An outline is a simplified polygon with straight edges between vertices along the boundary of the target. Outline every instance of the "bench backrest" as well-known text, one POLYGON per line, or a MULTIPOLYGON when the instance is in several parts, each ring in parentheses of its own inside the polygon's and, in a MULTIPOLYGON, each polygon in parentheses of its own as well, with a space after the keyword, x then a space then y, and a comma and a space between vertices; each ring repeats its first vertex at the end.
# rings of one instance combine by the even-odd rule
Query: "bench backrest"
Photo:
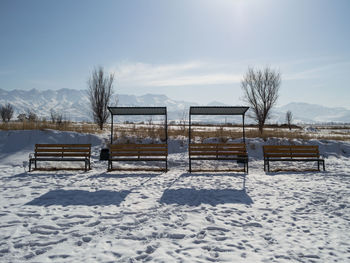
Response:
POLYGON ((264 158, 268 157, 271 158, 284 158, 282 157, 289 158, 319 158, 319 150, 318 146, 302 145, 265 145, 264 147, 263 145, 264 158))
POLYGON ((221 156, 247 156, 246 145, 242 143, 243 144, 220 144, 210 143, 207 143, 203 144, 189 144, 189 156, 221 156))
POLYGON ((111 144, 110 147, 110 157, 121 157, 125 156, 136 157, 134 156, 141 157, 153 156, 166 157, 168 154, 168 149, 167 144, 111 144))
POLYGON ((91 152, 91 144, 36 144, 35 147, 35 156, 38 157, 83 157, 90 158, 91 152))

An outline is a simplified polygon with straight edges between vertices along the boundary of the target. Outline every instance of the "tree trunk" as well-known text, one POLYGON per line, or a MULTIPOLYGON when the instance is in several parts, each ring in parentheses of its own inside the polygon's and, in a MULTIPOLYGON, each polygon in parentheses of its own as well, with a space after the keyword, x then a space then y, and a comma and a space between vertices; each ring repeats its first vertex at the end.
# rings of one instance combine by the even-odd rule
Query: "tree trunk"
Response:
POLYGON ((259 125, 258 129, 259 128, 260 135, 264 134, 263 133, 263 130, 264 124, 259 123, 258 127, 259 125))

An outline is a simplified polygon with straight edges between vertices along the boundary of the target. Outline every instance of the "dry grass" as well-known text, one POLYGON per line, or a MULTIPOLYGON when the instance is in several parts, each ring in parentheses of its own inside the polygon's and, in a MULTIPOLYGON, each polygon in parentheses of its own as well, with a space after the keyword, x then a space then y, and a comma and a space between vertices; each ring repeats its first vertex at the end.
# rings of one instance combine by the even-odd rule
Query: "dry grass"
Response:
POLYGON ((49 129, 63 131, 70 131, 82 133, 93 133, 91 134, 102 133, 96 124, 86 123, 80 123, 70 122, 66 121, 59 124, 46 121, 37 121, 35 122, 25 121, 23 122, 18 122, 0 123, 0 130, 45 130, 49 129))
MULTIPOLYGON (((269 126, 265 129, 262 136, 256 127, 251 125, 246 128, 246 138, 261 138, 265 139, 273 137, 277 138, 298 139, 307 140, 314 139, 350 141, 350 133, 346 130, 350 130, 350 126, 328 127, 330 126, 317 126, 318 132, 308 132, 298 127, 291 131, 285 127, 269 126), (322 133, 322 130, 327 131, 322 133)), ((46 121, 30 122, 20 122, 0 123, 0 130, 43 130, 50 129, 62 131, 70 131, 95 134, 102 133, 96 124, 89 123, 64 122, 61 124, 57 124, 46 121)), ((163 141, 166 137, 163 125, 155 124, 117 124, 114 129, 115 139, 125 138, 127 141, 131 138, 136 138, 141 140, 145 138, 151 138, 155 141, 163 141)), ((196 126, 194 125, 191 130, 191 137, 201 140, 208 138, 219 138, 223 143, 230 139, 237 139, 242 138, 242 129, 240 125, 220 125, 222 126, 206 125, 196 126)), ((188 126, 180 125, 168 125, 168 138, 188 138, 188 126)), ((110 126, 107 124, 103 132, 110 132, 110 126)))
MULTIPOLYGON (((245 134, 246 138, 261 138, 265 139, 273 137, 277 138, 298 139, 306 140, 315 139, 350 141, 350 134, 342 132, 333 132, 330 134, 319 132, 307 132, 299 128, 290 130, 286 128, 273 126, 275 128, 265 128, 263 135, 260 134, 257 127, 250 127, 246 129, 245 134)), ((202 141, 207 138, 219 138, 221 142, 225 142, 229 139, 238 139, 242 138, 242 129, 238 126, 225 126, 214 127, 213 125, 203 126, 198 127, 194 126, 191 130, 191 139, 195 138, 202 141)), ((115 130, 115 134, 119 131, 119 138, 133 137, 142 139, 145 138, 152 138, 156 140, 162 140, 165 138, 164 127, 161 125, 142 126, 134 125, 128 127, 124 126, 115 130)), ((188 138, 188 127, 184 127, 181 125, 168 125, 168 138, 188 138)))

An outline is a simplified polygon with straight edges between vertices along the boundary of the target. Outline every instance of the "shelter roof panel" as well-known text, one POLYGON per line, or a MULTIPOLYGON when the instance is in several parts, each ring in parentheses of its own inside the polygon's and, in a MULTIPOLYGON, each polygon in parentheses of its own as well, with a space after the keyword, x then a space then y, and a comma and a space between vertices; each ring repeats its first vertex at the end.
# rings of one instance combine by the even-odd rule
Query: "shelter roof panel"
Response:
POLYGON ((190 115, 244 115, 249 108, 250 107, 238 106, 191 106, 190 109, 190 115))
POLYGON ((167 111, 166 107, 108 107, 108 109, 112 115, 167 115, 167 111))

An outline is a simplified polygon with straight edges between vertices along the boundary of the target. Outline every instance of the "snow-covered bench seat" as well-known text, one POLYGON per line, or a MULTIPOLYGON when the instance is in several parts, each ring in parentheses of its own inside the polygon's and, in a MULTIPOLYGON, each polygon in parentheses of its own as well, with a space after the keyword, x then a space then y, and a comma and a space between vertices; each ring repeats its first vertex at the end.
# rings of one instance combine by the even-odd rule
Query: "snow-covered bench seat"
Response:
POLYGON ((85 171, 90 170, 91 144, 35 144, 35 152, 32 154, 30 154, 29 161, 29 171, 31 171, 31 166, 33 162, 36 170, 37 168, 37 161, 65 161, 74 162, 78 161, 80 162, 84 162, 85 166, 85 171))
MULTIPOLYGON (((168 168, 167 165, 168 149, 167 144, 111 144, 109 150, 108 171, 113 170, 113 162, 116 161, 120 162, 121 161, 156 161, 165 163, 165 168, 153 169, 149 169, 147 170, 159 171, 167 171, 168 168)), ((127 170, 119 168, 118 170, 127 170)), ((148 169, 141 169, 146 170, 148 169)))
POLYGON ((194 170, 192 168, 192 160, 222 160, 229 161, 233 160, 244 164, 244 172, 248 174, 248 156, 245 143, 235 144, 230 144, 207 143, 203 144, 196 143, 192 144, 189 144, 189 172, 204 171, 200 169, 194 170))
POLYGON ((321 163, 325 171, 325 163, 324 159, 320 158, 320 155, 318 146, 302 145, 263 145, 264 161, 264 171, 266 171, 266 166, 269 173, 270 169, 270 162, 275 161, 286 161, 291 162, 289 161, 306 162, 317 162, 318 170, 319 172, 321 163))

